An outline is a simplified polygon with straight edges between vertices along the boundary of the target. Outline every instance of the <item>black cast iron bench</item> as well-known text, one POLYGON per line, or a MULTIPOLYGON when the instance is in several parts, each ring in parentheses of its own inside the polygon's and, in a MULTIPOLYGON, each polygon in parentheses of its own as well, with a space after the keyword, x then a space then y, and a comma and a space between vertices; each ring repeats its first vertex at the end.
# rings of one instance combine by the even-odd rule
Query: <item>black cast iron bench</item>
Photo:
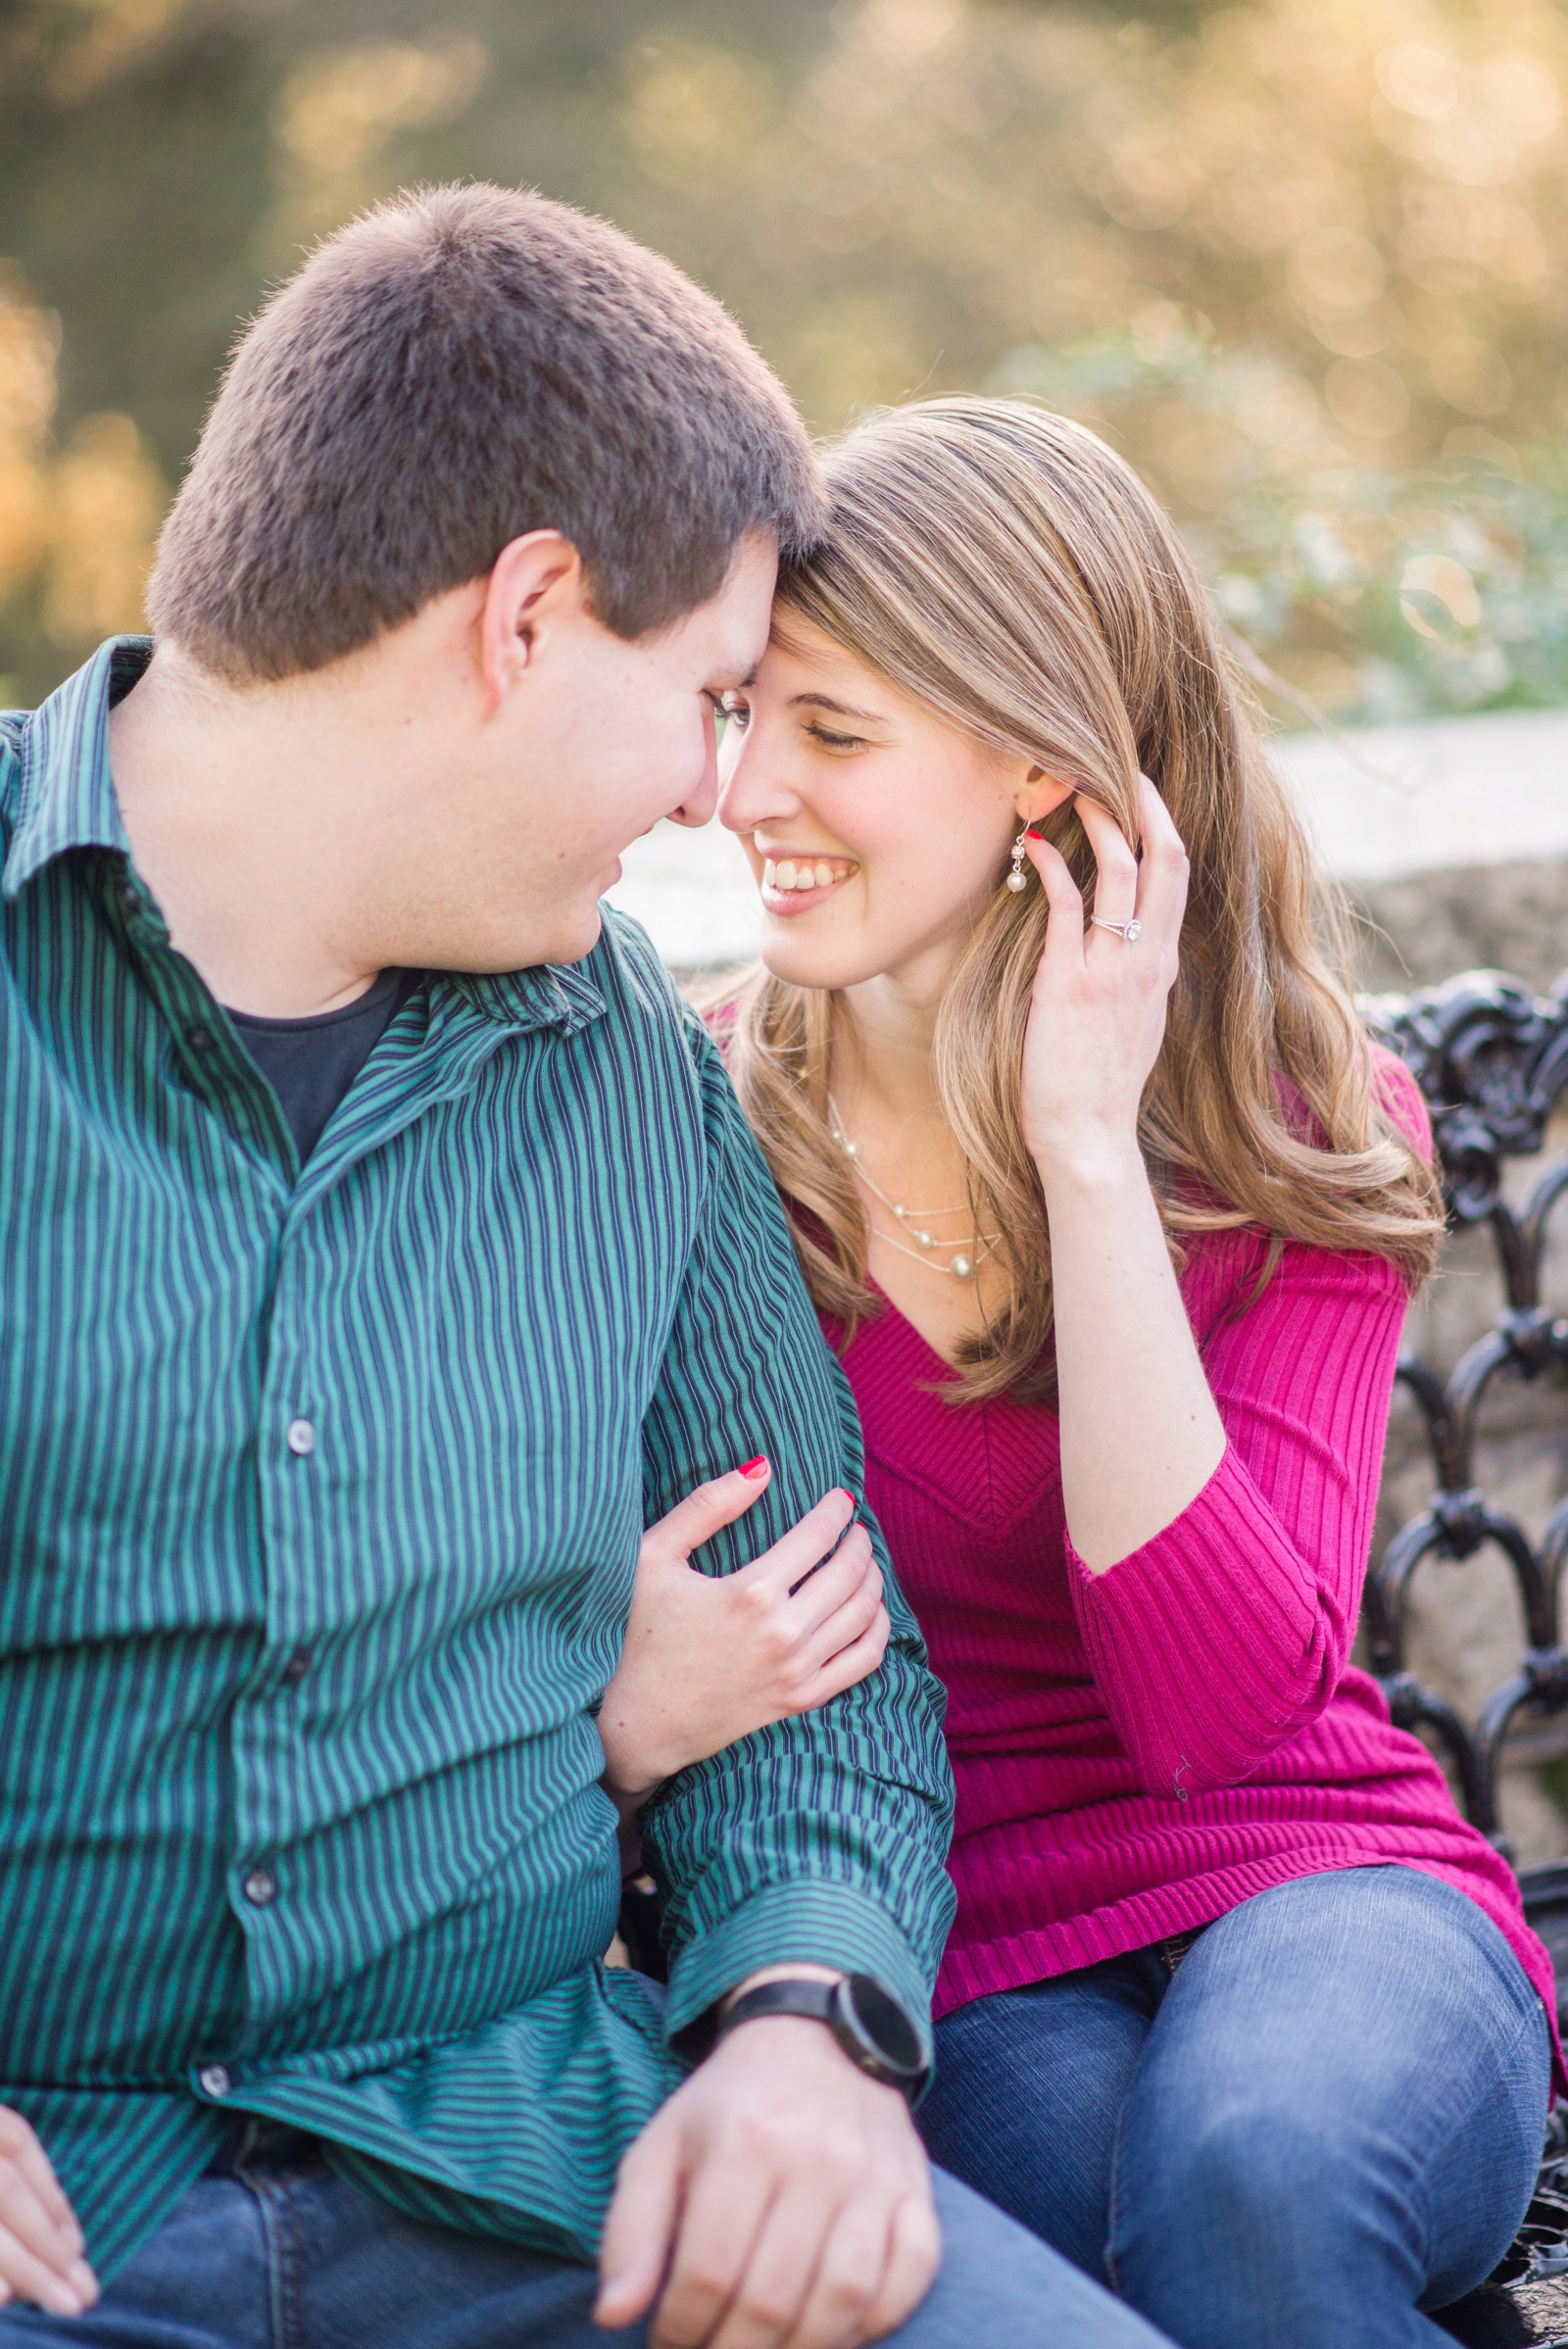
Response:
MULTIPOLYGON (((1520 1205, 1502 1199, 1505 1161, 1542 1153, 1550 1116, 1568 1090, 1568 971, 1543 999, 1505 974, 1479 970, 1406 997, 1372 997, 1361 1006, 1374 1033, 1411 1067, 1431 1110, 1451 1228, 1489 1231, 1501 1279, 1504 1304, 1492 1329, 1468 1348, 1446 1378, 1412 1352, 1401 1357, 1398 1374, 1423 1421, 1437 1485, 1426 1506, 1395 1531, 1369 1574, 1362 1615, 1369 1659, 1397 1724, 1424 1734, 1446 1760, 1466 1815, 1510 1860, 1514 1857, 1497 1812, 1497 1768, 1510 1730, 1568 1710, 1568 1658, 1559 1632, 1559 1588, 1568 1551, 1568 1499, 1556 1505, 1538 1543, 1475 1481, 1475 1450, 1487 1396, 1503 1381, 1568 1388, 1568 1298, 1555 1307, 1541 1296, 1547 1221, 1568 1188, 1568 1150, 1545 1161, 1520 1205), (1489 1547, 1505 1556, 1517 1586, 1525 1632, 1524 1653, 1470 1726, 1407 1668, 1404 1618, 1413 1576, 1425 1560, 1463 1565, 1489 1547)), ((1538 2190, 1516 2243, 1488 2284, 1440 2319, 1452 2335, 1476 2349, 1568 2349, 1568 2124, 1552 2115, 1538 2190)), ((1560 2022, 1568 2031, 1568 1861, 1520 1871, 1525 1911, 1553 1956, 1560 2022)), ((1560 1420, 1563 1450, 1568 1459, 1567 1392, 1560 1420)))

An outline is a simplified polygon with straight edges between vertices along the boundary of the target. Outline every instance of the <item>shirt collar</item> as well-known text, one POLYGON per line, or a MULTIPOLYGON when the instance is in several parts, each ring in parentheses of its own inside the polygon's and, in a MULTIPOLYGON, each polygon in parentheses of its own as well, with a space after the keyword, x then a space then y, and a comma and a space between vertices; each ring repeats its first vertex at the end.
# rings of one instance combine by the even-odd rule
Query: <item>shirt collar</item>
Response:
POLYGON ((572 1035, 607 1011, 605 996, 584 965, 545 965, 495 975, 444 973, 448 984, 476 1010, 489 1019, 514 1028, 559 1027, 564 1035, 572 1035))
POLYGON ((100 847, 128 854, 129 844, 121 817, 109 763, 107 724, 109 706, 133 684, 151 659, 151 638, 127 636, 110 640, 34 712, 21 744, 20 813, 0 879, 0 893, 12 900, 47 863, 74 847, 100 847))

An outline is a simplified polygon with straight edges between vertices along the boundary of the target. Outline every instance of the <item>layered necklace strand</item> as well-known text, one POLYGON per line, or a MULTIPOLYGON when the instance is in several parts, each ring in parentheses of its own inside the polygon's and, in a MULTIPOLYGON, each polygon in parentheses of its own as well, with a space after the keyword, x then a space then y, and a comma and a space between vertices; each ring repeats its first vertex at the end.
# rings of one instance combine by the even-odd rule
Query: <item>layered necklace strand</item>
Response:
POLYGON ((945 1262, 929 1251, 948 1245, 922 1226, 929 1221, 965 1212, 953 1207, 917 1211, 890 1198, 868 1173, 860 1160, 858 1146, 848 1136, 841 1113, 829 1095, 830 1133, 848 1160, 856 1177, 890 1212, 916 1245, 911 1248, 884 1233, 879 1235, 885 1244, 942 1277, 967 1281, 976 1277, 981 1262, 999 1244, 1001 1235, 974 1232, 969 1243, 945 1262))

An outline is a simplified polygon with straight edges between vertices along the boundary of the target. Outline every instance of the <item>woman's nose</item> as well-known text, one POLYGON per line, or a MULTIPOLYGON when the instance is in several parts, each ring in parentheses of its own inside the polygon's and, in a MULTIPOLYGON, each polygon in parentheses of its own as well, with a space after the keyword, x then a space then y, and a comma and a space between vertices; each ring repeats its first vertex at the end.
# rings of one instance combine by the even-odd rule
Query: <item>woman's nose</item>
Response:
POLYGON ((733 754, 727 741, 720 755, 717 813, 720 825, 740 835, 749 835, 766 822, 798 812, 801 802, 778 771, 776 762, 768 757, 764 739, 758 732, 747 732, 733 754))

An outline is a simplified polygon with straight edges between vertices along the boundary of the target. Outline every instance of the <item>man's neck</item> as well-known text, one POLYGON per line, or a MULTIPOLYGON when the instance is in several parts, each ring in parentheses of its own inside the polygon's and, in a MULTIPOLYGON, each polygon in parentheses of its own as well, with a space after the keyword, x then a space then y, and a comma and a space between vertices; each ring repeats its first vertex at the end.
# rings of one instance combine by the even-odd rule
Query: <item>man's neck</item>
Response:
POLYGON ((266 1016, 304 1016, 345 1005, 374 982, 383 958, 356 921, 368 851, 355 820, 355 776, 387 730, 340 685, 329 698, 302 679, 282 688, 238 691, 207 676, 174 648, 161 644, 141 681, 109 713, 111 769, 135 866, 161 906, 172 940, 225 1005, 266 1016))

